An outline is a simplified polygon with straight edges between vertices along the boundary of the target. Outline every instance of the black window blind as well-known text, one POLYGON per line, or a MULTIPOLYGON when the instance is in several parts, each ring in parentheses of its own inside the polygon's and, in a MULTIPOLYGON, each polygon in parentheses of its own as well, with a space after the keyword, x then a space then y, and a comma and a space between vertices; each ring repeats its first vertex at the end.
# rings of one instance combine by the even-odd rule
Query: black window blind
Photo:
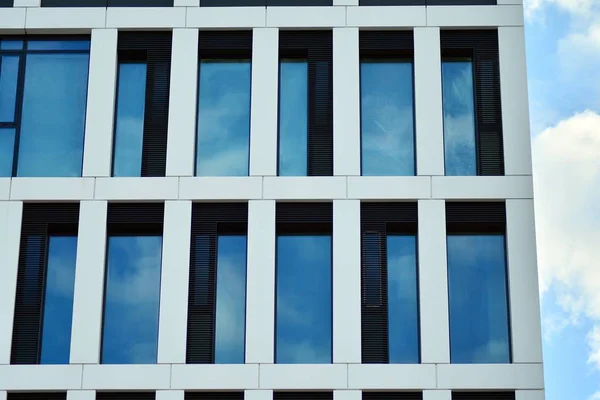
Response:
POLYGON ((280 59, 302 59, 307 61, 308 65, 308 176, 333 176, 333 119, 332 66, 332 31, 279 31, 279 53, 280 59))
POLYGON ((251 59, 252 55, 252 31, 248 30, 241 30, 237 31, 201 31, 199 35, 199 40, 198 42, 200 59, 251 59))
POLYGON ((362 400, 423 400, 422 392, 366 392, 362 391, 362 400))
POLYGON ((273 400, 333 400, 333 392, 273 392, 273 400))
POLYGON ((11 356, 11 364, 40 364, 41 350, 41 338, 44 302, 44 292, 47 268, 49 235, 71 235, 76 236, 78 231, 79 209, 79 203, 46 204, 38 203, 25 203, 23 210, 19 257, 11 356))
POLYGON ((307 235, 332 234, 332 218, 333 214, 332 203, 277 203, 276 208, 276 231, 277 235, 284 235, 289 234, 300 235, 305 234, 307 235))
POLYGON ((166 168, 166 157, 168 122, 172 43, 172 32, 119 32, 118 45, 119 62, 136 61, 145 62, 147 66, 143 135, 141 176, 165 176, 166 168))
POLYGON ((161 236, 163 233, 164 203, 109 203, 107 214, 107 236, 130 235, 152 235, 161 236))
POLYGON ((172 7, 174 3, 174 0, 41 0, 41 7, 172 7))
POLYGON ((359 5, 362 6, 439 6, 462 5, 496 5, 498 0, 359 0, 359 5))
POLYGON ((506 229, 506 211, 504 202, 446 202, 446 229, 448 234, 504 234, 506 229))
POLYGON ((13 1, 15 0, 0 0, 0 7, 13 7, 13 1))
POLYGON ((361 203, 361 320, 362 342, 362 363, 389 363, 388 326, 387 243, 387 234, 417 234, 418 207, 416 202, 400 202, 394 203, 378 202, 376 203, 361 203))
POLYGON ((217 243, 218 235, 247 235, 248 203, 196 203, 192 208, 190 269, 187 334, 187 348, 186 363, 214 363, 215 351, 216 291, 217 243))
POLYGON ((155 392, 96 392, 96 400, 155 400, 155 392))
POLYGON ((244 393, 242 392, 193 392, 185 391, 185 400, 244 400, 244 393))
POLYGON ((414 49, 414 37, 412 29, 404 31, 360 31, 359 38, 360 58, 384 58, 413 57, 414 49))
POLYGON ((333 0, 204 0, 200 2, 200 7, 211 7, 215 6, 220 7, 245 6, 256 6, 260 7, 273 6, 329 6, 333 5, 333 0))
POLYGON ((477 155, 477 175, 504 175, 504 158, 502 128, 502 117, 500 83, 498 37, 497 29, 492 30, 450 30, 441 32, 441 40, 442 58, 471 57, 473 62, 475 99, 476 139, 477 155))
POLYGON ((452 400, 515 400, 515 393, 508 391, 500 391, 496 392, 452 392, 452 400))
POLYGON ((67 395, 66 392, 9 392, 7 395, 7 400, 66 400, 67 395))

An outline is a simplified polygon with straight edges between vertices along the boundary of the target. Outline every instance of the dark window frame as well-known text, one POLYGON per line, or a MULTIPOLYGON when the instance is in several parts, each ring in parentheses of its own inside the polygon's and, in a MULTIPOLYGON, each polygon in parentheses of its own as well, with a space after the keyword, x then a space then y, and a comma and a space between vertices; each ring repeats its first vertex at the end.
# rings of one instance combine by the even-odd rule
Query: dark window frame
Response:
POLYGON ((41 0, 41 7, 174 7, 174 0, 41 0))
POLYGON ((366 391, 362 391, 362 400, 422 400, 423 398, 422 392, 386 392, 366 391))
POLYGON ((200 7, 258 7, 301 6, 333 6, 333 0, 224 0, 204 0, 200 2, 200 7))
POLYGON ((454 6, 477 5, 497 5, 497 0, 359 0, 359 5, 362 6, 454 6))
POLYGON ((468 392, 460 391, 452 391, 452 400, 478 400, 482 399, 497 400, 515 400, 515 391, 487 391, 483 392, 479 391, 468 392))

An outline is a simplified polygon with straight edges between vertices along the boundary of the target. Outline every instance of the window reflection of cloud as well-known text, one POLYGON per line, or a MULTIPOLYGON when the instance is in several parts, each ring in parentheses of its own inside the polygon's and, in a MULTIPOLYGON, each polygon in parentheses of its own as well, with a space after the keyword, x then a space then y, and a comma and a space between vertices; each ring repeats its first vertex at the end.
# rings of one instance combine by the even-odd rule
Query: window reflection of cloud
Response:
POLYGON ((197 176, 247 176, 249 163, 250 95, 251 66, 249 61, 240 60, 231 62, 211 61, 203 61, 200 65, 198 117, 197 137, 196 172, 197 176))

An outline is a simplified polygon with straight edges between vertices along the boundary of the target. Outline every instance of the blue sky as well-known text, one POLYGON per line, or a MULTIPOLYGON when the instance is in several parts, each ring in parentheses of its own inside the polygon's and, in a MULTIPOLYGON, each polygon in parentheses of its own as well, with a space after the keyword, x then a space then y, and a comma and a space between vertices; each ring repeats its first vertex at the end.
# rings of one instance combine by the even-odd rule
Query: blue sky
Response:
POLYGON ((541 295, 546 390, 546 399, 600 400, 600 266, 600 150, 600 3, 596 0, 525 0, 531 127, 533 145, 536 216, 541 295))

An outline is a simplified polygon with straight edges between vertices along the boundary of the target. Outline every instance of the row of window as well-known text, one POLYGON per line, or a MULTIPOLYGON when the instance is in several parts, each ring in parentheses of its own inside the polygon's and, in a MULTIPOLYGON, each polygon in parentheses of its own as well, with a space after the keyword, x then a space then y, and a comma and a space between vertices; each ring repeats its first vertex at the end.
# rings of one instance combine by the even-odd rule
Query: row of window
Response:
MULTIPOLYGON (((451 363, 511 363, 508 287, 505 248, 506 219, 504 202, 466 203, 448 202, 446 206, 450 342, 451 363)), ((417 203, 362 203, 361 208, 361 278, 362 359, 363 363, 420 363, 417 203)), ((246 268, 248 211, 247 203, 195 203, 192 209, 187 336, 187 363, 245 363, 246 268)), ((11 359, 12 364, 60 364, 69 362, 70 342, 76 263, 79 204, 28 204, 24 204, 11 359)), ((332 203, 278 203, 276 209, 275 363, 332 363, 332 203)), ((108 203, 106 245, 106 259, 101 364, 151 364, 157 361, 158 326, 164 205, 160 203, 108 203)))
MULTIPOLYGON (((26 40, 4 37, 0 42, 0 176, 81 176, 82 169, 89 54, 89 39, 68 40, 46 37, 26 40)), ((497 30, 480 31, 441 31, 443 112, 446 175, 504 175, 497 30)), ((280 31, 279 43, 278 176, 333 176, 333 120, 332 31, 280 31)), ((361 31, 360 36, 360 72, 361 174, 371 176, 416 176, 414 88, 414 43, 412 31, 361 31)), ((202 32, 199 38, 199 63, 195 166, 195 176, 247 176, 249 172, 252 31, 218 32, 202 32)), ((165 176, 172 39, 171 32, 142 33, 120 32, 118 40, 118 73, 115 108, 112 176, 165 176)))

